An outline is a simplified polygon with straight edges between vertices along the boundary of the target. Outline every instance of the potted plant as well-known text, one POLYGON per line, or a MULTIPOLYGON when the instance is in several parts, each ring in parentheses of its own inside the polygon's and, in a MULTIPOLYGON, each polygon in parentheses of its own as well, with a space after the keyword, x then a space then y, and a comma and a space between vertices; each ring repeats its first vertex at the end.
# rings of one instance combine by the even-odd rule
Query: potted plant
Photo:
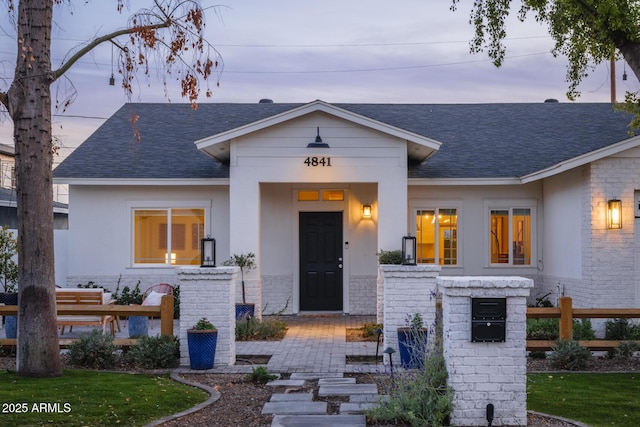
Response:
MULTIPOLYGON (((3 292, 0 292, 0 303, 7 305, 18 305, 17 281, 18 275, 18 266, 15 260, 17 252, 17 242, 12 233, 7 226, 3 226, 0 230, 0 282, 3 292)), ((6 338, 17 338, 17 316, 5 316, 3 320, 5 324, 5 330, 6 338)))
POLYGON ((236 319, 238 320, 254 316, 255 310, 255 304, 246 302, 246 297, 244 276, 244 272, 252 270, 256 267, 255 260, 255 254, 251 252, 244 254, 235 254, 228 260, 223 263, 223 265, 230 266, 239 266, 241 273, 242 303, 236 303, 236 319))
POLYGON ((190 329, 187 330, 187 338, 190 364, 191 370, 199 370, 212 369, 214 365, 216 345, 217 345, 217 335, 218 331, 213 324, 203 317, 190 329))
POLYGON ((400 356, 402 366, 406 369, 410 369, 421 368, 427 351, 427 342, 428 328, 424 327, 422 317, 419 312, 412 315, 407 315, 407 326, 398 328, 397 331, 400 356))

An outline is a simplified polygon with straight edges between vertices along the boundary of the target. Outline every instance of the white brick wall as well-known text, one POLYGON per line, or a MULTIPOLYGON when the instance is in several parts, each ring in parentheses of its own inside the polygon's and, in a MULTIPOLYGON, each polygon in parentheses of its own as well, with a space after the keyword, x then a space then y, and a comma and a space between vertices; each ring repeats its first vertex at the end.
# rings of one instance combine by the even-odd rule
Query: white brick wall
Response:
POLYGON ((93 281, 97 285, 101 286, 113 293, 116 289, 118 282, 120 283, 120 292, 126 285, 133 289, 139 281, 141 293, 151 286, 160 283, 167 283, 173 286, 177 285, 178 280, 176 273, 172 270, 168 270, 167 274, 155 274, 149 275, 145 274, 101 275, 79 275, 69 276, 66 284, 59 284, 63 286, 75 288, 79 284, 86 285, 89 281, 93 281))
MULTIPOLYGON (((424 326, 430 328, 435 324, 436 312, 436 278, 441 270, 441 266, 431 265, 406 266, 402 265, 379 265, 380 275, 384 281, 383 289, 384 303, 383 313, 384 337, 383 348, 391 347, 398 352, 397 333, 397 328, 407 326, 407 316, 411 316, 415 313, 420 313, 423 319, 424 326)), ((399 358, 398 353, 394 357, 399 358)), ((384 363, 390 363, 386 359, 384 363)))
POLYGON ((527 425, 526 402, 526 301, 533 284, 531 279, 515 277, 438 277, 437 282, 439 291, 442 295, 443 327, 443 347, 450 384, 454 391, 454 410, 452 416, 452 424, 460 426, 473 426, 486 425, 486 406, 491 403, 495 406, 493 425, 527 425), (471 299, 477 297, 507 298, 506 341, 501 343, 487 343, 471 342, 471 299))
POLYGON ((262 299, 265 310, 263 314, 267 315, 279 312, 286 306, 286 310, 282 313, 288 315, 293 314, 293 297, 292 293, 293 289, 293 275, 262 275, 262 287, 263 295, 262 299))
POLYGON ((215 359, 215 365, 235 365, 235 304, 236 288, 239 284, 239 268, 235 267, 202 268, 196 267, 183 267, 177 269, 178 278, 180 286, 180 341, 181 365, 189 365, 187 341, 187 330, 194 326, 200 318, 205 317, 214 324, 218 331, 218 336, 215 359))

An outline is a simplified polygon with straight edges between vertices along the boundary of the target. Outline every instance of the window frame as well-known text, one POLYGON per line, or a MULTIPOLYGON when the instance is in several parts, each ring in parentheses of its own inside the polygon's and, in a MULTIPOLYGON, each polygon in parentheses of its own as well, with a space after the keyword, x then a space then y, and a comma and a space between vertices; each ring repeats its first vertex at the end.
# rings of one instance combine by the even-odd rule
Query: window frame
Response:
MULTIPOLYGON (((463 267, 463 241, 464 239, 462 231, 462 202, 455 200, 412 200, 410 203, 410 228, 413 236, 418 236, 417 227, 417 211, 431 211, 438 212, 447 209, 455 209, 457 218, 456 227, 456 264, 443 264, 435 263, 435 258, 433 265, 437 265, 443 268, 459 268, 463 267)), ((434 253, 437 259, 440 250, 439 239, 435 239, 434 253)), ((436 236, 439 231, 439 224, 435 229, 436 236)), ((422 265, 428 265, 427 263, 422 265)))
POLYGON ((515 200, 509 200, 499 201, 493 200, 484 202, 483 232, 484 234, 484 254, 485 266, 493 268, 537 268, 538 259, 537 254, 537 225, 538 221, 536 200, 515 200), (513 231, 514 211, 519 209, 528 209, 530 212, 530 264, 515 263, 513 251, 510 243, 514 241, 513 231), (501 210, 508 211, 508 236, 509 246, 507 263, 496 263, 492 262, 491 251, 491 212, 501 210))
POLYGON ((159 201, 147 201, 143 202, 131 202, 127 203, 129 222, 129 241, 130 239, 128 259, 130 268, 172 268, 191 265, 193 264, 172 264, 170 259, 163 263, 135 263, 135 227, 136 211, 151 210, 162 210, 166 211, 168 220, 167 237, 167 245, 171 246, 171 211, 174 209, 203 209, 204 215, 204 225, 203 236, 211 235, 210 227, 211 219, 211 202, 199 201, 179 201, 175 202, 159 201))

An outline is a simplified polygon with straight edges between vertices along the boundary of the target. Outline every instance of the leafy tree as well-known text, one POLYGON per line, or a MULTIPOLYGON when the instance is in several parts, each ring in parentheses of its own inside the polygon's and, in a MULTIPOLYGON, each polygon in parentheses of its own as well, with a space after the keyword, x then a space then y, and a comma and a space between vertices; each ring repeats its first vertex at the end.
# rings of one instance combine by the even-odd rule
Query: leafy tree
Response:
MULTIPOLYGON (((13 123, 16 164, 16 183, 18 214, 19 291, 18 374, 25 376, 58 376, 62 374, 56 323, 54 268, 53 225, 52 159, 55 154, 51 125, 52 107, 51 86, 57 81, 76 63, 100 44, 110 41, 118 50, 118 70, 122 77, 122 86, 127 96, 132 94, 134 77, 140 73, 149 74, 152 57, 164 68, 164 81, 174 78, 181 85, 182 93, 194 106, 203 88, 207 97, 212 91, 206 83, 207 79, 221 71, 220 57, 214 47, 204 39, 205 11, 198 0, 149 0, 151 8, 140 10, 131 15, 126 28, 96 37, 68 54, 57 69, 51 65, 51 35, 54 7, 63 7, 78 3, 71 0, 6 0, 10 19, 16 29, 16 62, 13 76, 0 76, 0 99, 13 123), (8 87, 1 86, 8 81, 8 87)), ((114 7, 122 13, 125 7, 125 0, 114 0, 114 7)), ((56 100, 56 106, 63 109, 72 99, 56 100)))
MULTIPOLYGON (((569 62, 566 76, 569 87, 567 95, 572 101, 581 94, 578 89, 579 84, 597 64, 610 60, 616 51, 620 53, 635 75, 640 81, 640 1, 635 0, 520 0, 520 6, 509 0, 474 0, 469 22, 475 27, 475 34, 470 44, 472 53, 478 53, 486 50, 496 66, 501 66, 505 56, 504 40, 507 35, 505 27, 505 19, 517 8, 517 16, 522 21, 532 14, 536 21, 546 24, 555 43, 553 51, 554 56, 563 55, 567 57, 569 62)), ((452 0, 451 10, 455 10, 465 0, 452 0)), ((627 96, 627 101, 639 101, 635 95, 627 96)))
POLYGON ((14 258, 17 253, 17 242, 12 233, 6 225, 0 228, 0 285, 5 292, 15 292, 17 283, 18 271, 18 267, 14 259, 14 258))

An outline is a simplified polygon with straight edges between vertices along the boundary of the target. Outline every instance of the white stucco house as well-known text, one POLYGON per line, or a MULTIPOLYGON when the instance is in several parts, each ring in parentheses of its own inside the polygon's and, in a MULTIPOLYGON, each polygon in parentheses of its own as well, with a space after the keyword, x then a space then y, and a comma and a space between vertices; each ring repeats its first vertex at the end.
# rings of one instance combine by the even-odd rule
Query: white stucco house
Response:
POLYGON ((376 314, 377 251, 399 249, 404 235, 417 236, 417 262, 441 264, 441 275, 523 276, 535 280, 532 298, 557 289, 574 298, 574 306, 640 307, 640 138, 628 136, 629 115, 615 112, 610 104, 571 104, 565 103, 438 105, 407 104, 334 104, 318 101, 302 104, 200 104, 195 111, 187 104, 125 104, 54 171, 54 182, 69 185, 68 285, 93 281, 112 288, 120 278, 122 284, 176 283, 176 265, 200 265, 200 238, 215 237, 218 265, 232 254, 255 252, 258 267, 247 275, 248 300, 269 313, 287 307, 286 313, 326 311, 360 314, 376 314))

